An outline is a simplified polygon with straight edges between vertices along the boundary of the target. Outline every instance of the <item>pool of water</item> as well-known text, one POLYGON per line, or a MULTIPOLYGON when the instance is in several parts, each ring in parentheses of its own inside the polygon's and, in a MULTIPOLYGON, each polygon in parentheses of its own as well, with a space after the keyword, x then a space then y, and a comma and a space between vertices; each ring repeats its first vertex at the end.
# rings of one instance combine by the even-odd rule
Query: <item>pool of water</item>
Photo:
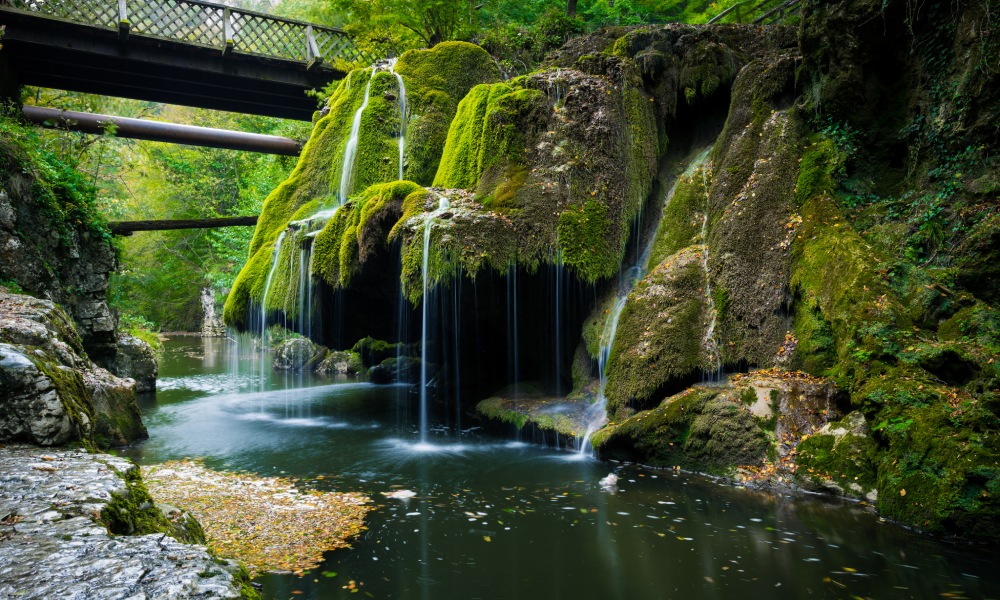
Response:
POLYGON ((322 566, 305 575, 270 574, 259 577, 265 598, 644 598, 735 598, 779 594, 784 597, 961 598, 1000 597, 995 553, 930 540, 883 521, 864 507, 809 498, 772 495, 719 485, 699 476, 582 459, 574 453, 481 435, 470 417, 464 418, 465 429, 433 428, 427 445, 419 444, 417 397, 407 387, 370 385, 295 376, 272 378, 265 391, 241 392, 242 380, 227 375, 230 347, 222 342, 191 337, 168 340, 161 362, 159 393, 141 404, 151 439, 128 452, 141 465, 186 457, 203 457, 209 467, 299 478, 309 488, 365 492, 379 507, 368 515, 367 530, 350 548, 330 553, 322 566), (620 477, 616 488, 602 487, 598 482, 612 471, 620 477), (417 494, 402 501, 383 494, 404 488, 417 494))

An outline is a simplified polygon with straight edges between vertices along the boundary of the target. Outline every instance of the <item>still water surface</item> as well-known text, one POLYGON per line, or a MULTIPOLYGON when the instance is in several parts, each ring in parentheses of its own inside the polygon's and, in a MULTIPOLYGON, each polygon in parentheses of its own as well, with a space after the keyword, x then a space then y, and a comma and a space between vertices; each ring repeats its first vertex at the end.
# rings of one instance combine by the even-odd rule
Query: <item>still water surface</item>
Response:
POLYGON ((311 488, 364 492, 380 506, 368 516, 368 529, 350 548, 329 554, 324 565, 304 576, 266 575, 259 578, 265 598, 588 599, 817 597, 822 598, 1000 598, 997 554, 928 540, 883 522, 861 506, 765 494, 719 485, 695 476, 577 458, 573 453, 480 435, 470 417, 459 434, 444 426, 430 433, 430 447, 419 446, 417 397, 407 387, 370 385, 312 378, 274 376, 265 392, 240 393, 241 380, 228 374, 231 347, 221 340, 182 337, 166 342, 155 400, 149 397, 142 408, 151 439, 129 452, 141 465, 188 457, 203 457, 209 467, 299 478, 311 488), (603 489, 597 482, 611 471, 619 475, 617 490, 603 489), (397 489, 414 490, 416 497, 398 501, 382 495, 397 489), (360 593, 344 589, 353 580, 360 593))

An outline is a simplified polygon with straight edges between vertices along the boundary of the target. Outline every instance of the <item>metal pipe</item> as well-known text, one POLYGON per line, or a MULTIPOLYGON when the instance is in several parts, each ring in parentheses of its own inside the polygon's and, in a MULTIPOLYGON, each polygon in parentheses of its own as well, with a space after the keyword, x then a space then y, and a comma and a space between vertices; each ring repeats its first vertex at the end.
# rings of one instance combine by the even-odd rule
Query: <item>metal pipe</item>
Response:
POLYGON ((125 221, 109 222, 108 226, 111 232, 116 235, 128 236, 137 231, 156 231, 186 229, 203 229, 240 226, 255 226, 258 220, 258 216, 207 218, 203 219, 169 220, 125 221))
POLYGON ((285 137, 169 123, 114 116, 62 110, 44 107, 25 105, 22 111, 28 121, 47 127, 70 130, 99 135, 110 131, 117 137, 138 139, 291 156, 300 155, 302 142, 285 137))

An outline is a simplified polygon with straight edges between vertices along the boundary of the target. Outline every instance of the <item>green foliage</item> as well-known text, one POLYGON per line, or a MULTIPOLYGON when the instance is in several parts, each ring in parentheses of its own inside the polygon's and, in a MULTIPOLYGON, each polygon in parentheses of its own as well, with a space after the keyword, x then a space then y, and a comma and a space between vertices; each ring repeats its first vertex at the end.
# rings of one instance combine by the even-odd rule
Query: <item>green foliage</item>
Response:
POLYGON ((0 115, 0 146, 6 159, 2 176, 6 183, 14 173, 24 173, 30 175, 33 181, 32 195, 41 207, 41 212, 50 224, 55 238, 62 245, 68 247, 77 231, 86 232, 106 239, 111 237, 105 220, 98 210, 97 188, 77 169, 78 163, 59 151, 58 145, 50 138, 43 137, 37 130, 22 125, 5 110, 0 115))

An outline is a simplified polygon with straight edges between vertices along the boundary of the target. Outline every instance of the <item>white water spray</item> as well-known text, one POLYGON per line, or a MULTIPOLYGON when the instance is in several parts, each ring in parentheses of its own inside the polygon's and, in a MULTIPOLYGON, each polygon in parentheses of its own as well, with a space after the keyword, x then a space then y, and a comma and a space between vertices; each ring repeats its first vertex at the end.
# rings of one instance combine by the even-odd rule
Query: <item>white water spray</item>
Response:
POLYGON ((373 68, 372 73, 365 88, 362 104, 355 113, 350 136, 344 154, 339 191, 339 204, 345 202, 351 190, 351 186, 353 178, 354 163, 356 158, 358 146, 362 115, 368 104, 372 79, 374 79, 375 69, 373 68))
POLYGON ((407 100, 405 84, 401 75, 394 70, 397 60, 392 58, 389 68, 392 74, 396 77, 398 84, 399 96, 398 101, 400 116, 400 127, 398 139, 398 148, 399 152, 398 163, 398 179, 403 181, 404 175, 404 157, 405 139, 407 116, 407 100))
POLYGON ((426 216, 424 224, 424 231, 422 265, 422 284, 423 288, 422 303, 422 330, 421 353, 420 404, 420 445, 427 445, 428 421, 427 374, 428 343, 428 326, 429 302, 428 298, 429 290, 428 272, 429 250, 433 220, 451 206, 447 198, 439 196, 438 208, 426 216))

